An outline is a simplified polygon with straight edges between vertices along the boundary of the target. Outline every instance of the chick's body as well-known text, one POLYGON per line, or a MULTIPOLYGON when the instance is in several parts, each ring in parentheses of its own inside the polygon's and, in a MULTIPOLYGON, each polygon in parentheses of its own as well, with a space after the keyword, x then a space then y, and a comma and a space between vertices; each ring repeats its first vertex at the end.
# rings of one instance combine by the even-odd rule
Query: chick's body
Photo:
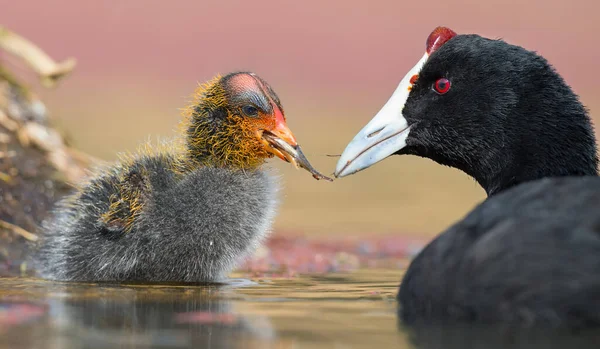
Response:
POLYGON ((38 273, 44 278, 63 280, 116 281, 129 280, 198 282, 220 280, 236 265, 238 261, 252 251, 267 233, 275 214, 276 202, 276 183, 273 176, 262 170, 240 172, 218 167, 202 167, 184 175, 175 174, 166 165, 175 161, 169 155, 157 156, 145 156, 126 166, 121 167, 94 179, 75 199, 65 203, 56 216, 45 224, 44 246, 39 253, 38 273), (139 212, 133 212, 128 206, 114 211, 115 203, 127 206, 131 199, 138 201, 139 212), (129 193, 124 192, 124 187, 129 187, 129 193), (112 216, 107 217, 107 212, 112 212, 112 216))
POLYGON ((200 88, 183 124, 186 141, 183 147, 172 146, 163 151, 131 157, 110 168, 101 171, 74 194, 62 201, 51 218, 43 224, 42 238, 35 259, 36 268, 40 276, 47 279, 77 281, 134 281, 207 282, 220 280, 259 244, 268 232, 276 212, 278 184, 276 178, 261 166, 266 158, 276 155, 285 159, 277 150, 270 148, 260 136, 264 132, 280 136, 293 146, 298 146, 288 128, 277 96, 265 82, 252 73, 236 73, 219 78, 200 88))

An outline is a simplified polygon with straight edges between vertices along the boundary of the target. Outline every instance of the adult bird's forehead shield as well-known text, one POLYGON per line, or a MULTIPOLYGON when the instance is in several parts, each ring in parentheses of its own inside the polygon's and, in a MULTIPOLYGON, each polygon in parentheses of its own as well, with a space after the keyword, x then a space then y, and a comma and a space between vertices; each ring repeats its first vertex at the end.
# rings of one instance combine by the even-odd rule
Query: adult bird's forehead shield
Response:
POLYGON ((350 175, 367 168, 384 159, 405 147, 411 128, 402 112, 408 98, 413 85, 417 79, 419 73, 432 53, 457 34, 446 27, 438 27, 428 37, 426 43, 426 52, 413 68, 405 75, 390 98, 370 122, 360 130, 344 150, 336 166, 334 176, 339 178, 350 175))

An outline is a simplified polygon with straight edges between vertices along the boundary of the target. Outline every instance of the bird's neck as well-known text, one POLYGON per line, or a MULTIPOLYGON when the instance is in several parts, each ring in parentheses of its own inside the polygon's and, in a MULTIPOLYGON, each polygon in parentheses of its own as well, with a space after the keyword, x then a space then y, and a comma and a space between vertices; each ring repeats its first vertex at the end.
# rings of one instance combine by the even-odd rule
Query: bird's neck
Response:
POLYGON ((489 197, 513 187, 519 184, 544 178, 551 177, 578 176, 598 176, 597 170, 593 159, 576 155, 560 160, 549 158, 551 157, 547 155, 537 154, 520 155, 519 160, 512 164, 508 164, 503 168, 499 169, 495 166, 496 173, 491 176, 472 175, 483 188, 489 197))
POLYGON ((201 166, 209 166, 245 170, 256 169, 262 165, 269 156, 261 146, 259 142, 253 142, 255 137, 251 128, 240 116, 232 115, 229 111, 226 104, 225 92, 217 82, 209 82, 208 84, 202 85, 196 90, 193 101, 184 111, 184 120, 181 125, 181 133, 185 135, 185 144, 181 162, 185 170, 192 170, 201 166))
POLYGON ((513 136, 515 143, 504 147, 493 161, 488 160, 479 162, 477 171, 465 171, 475 178, 484 189, 489 197, 519 184, 547 177, 580 176, 598 176, 598 160, 596 142, 593 129, 585 109, 578 103, 573 103, 570 108, 559 107, 553 108, 554 116, 549 118, 551 111, 541 106, 537 111, 541 114, 532 115, 533 110, 529 110, 518 117, 533 121, 523 126, 520 133, 513 136))
POLYGON ((265 161, 265 157, 261 157, 262 151, 257 144, 252 143, 247 140, 254 135, 245 135, 244 130, 235 125, 220 125, 221 127, 217 129, 214 128, 213 123, 205 120, 199 120, 189 126, 185 152, 185 157, 193 167, 207 166, 245 170, 254 170, 261 166, 265 161))

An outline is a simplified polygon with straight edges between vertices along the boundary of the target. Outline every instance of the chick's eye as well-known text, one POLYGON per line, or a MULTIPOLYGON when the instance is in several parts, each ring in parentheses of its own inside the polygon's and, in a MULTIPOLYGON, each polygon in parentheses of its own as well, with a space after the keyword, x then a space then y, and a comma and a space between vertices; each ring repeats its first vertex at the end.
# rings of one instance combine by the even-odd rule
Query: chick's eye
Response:
POLYGON ((435 82, 434 87, 433 85, 435 91, 439 94, 444 94, 448 92, 451 86, 451 82, 448 79, 444 78, 440 78, 435 82))
POLYGON ((247 105, 242 107, 242 112, 247 116, 254 117, 258 116, 258 109, 255 107, 251 105, 247 105))

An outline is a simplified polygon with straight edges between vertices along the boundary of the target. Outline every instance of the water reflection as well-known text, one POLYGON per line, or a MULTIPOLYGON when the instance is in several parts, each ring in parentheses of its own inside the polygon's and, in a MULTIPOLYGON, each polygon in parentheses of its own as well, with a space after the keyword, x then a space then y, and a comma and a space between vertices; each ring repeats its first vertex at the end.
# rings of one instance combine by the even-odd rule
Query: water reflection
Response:
POLYGON ((91 287, 62 285, 48 285, 48 292, 39 293, 42 282, 38 281, 20 285, 19 292, 8 292, 5 285, 3 298, 5 313, 39 315, 28 318, 5 320, 1 344, 11 348, 87 348, 138 347, 177 348, 191 347, 212 348, 233 348, 242 343, 250 344, 254 341, 268 341, 273 339, 274 333, 268 318, 260 315, 246 316, 237 312, 231 301, 219 296, 227 288, 209 287, 178 287, 170 286, 156 287, 128 286, 124 287, 98 286, 91 287))
POLYGON ((0 279, 0 347, 17 349, 26 348, 210 348, 300 348, 371 347, 395 347, 404 342, 396 329, 393 297, 397 276, 385 283, 369 281, 378 278, 369 273, 306 277, 290 279, 261 280, 257 283, 235 281, 222 286, 138 285, 59 284, 35 279, 0 279))
POLYGON ((399 276, 397 270, 362 270, 347 274, 305 275, 295 278, 268 279, 255 281, 235 280, 219 286, 185 285, 115 285, 51 283, 37 279, 0 279, 0 348, 20 349, 121 348, 388 348, 450 349, 539 348, 595 348, 600 341, 600 333, 584 332, 574 334, 565 331, 519 330, 497 327, 471 326, 423 326, 407 329, 397 322, 395 297, 399 276))
POLYGON ((400 326, 400 330, 407 333, 408 342, 416 348, 425 349, 528 349, 549 348, 547 349, 597 348, 600 341, 600 332, 591 330, 587 331, 573 331, 554 329, 523 329, 498 326, 458 325, 448 325, 444 326, 421 326, 407 329, 400 326))

